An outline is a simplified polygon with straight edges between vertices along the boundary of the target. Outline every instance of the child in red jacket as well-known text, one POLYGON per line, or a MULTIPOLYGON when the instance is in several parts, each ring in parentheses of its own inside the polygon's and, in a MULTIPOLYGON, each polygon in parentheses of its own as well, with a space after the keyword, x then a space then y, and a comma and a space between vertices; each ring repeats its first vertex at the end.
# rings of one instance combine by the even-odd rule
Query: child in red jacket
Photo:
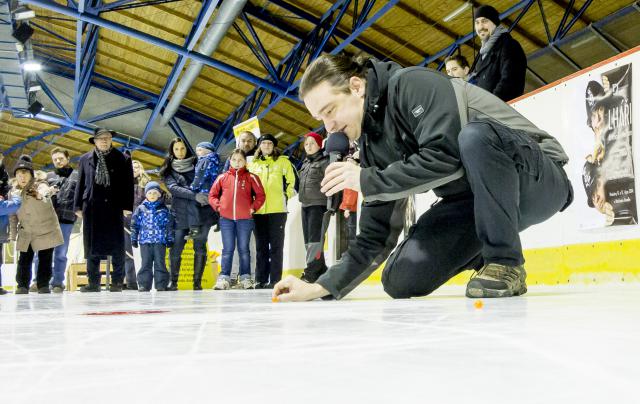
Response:
POLYGON ((240 149, 235 149, 230 158, 230 169, 218 177, 214 183, 209 193, 209 202, 213 209, 220 214, 220 224, 223 246, 221 261, 221 272, 213 289, 218 290, 225 290, 230 288, 230 279, 233 256, 237 239, 238 254, 240 262, 239 275, 239 286, 244 289, 252 289, 254 284, 250 274, 250 256, 249 243, 254 224, 252 216, 265 202, 265 192, 258 176, 250 173, 246 170, 246 154, 240 149))

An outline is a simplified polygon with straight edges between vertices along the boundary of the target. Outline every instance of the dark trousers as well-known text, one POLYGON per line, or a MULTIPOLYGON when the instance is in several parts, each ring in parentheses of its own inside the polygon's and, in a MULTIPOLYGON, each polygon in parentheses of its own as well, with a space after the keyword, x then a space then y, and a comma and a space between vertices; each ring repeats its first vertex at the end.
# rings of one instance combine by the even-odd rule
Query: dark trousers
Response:
MULTIPOLYGON (((172 284, 177 284, 179 276, 181 261, 181 257, 186 241, 184 238, 189 232, 189 228, 175 230, 175 241, 174 245, 170 250, 170 272, 172 284)), ((194 279, 199 276, 201 279, 204 267, 200 268, 200 266, 195 263, 202 261, 206 262, 207 252, 207 239, 211 226, 204 225, 206 226, 200 226, 199 237, 193 240, 194 256, 194 279)))
POLYGON ((507 265, 519 265, 524 263, 519 233, 530 226, 544 221, 568 205, 572 196, 571 185, 563 169, 543 153, 537 143, 522 132, 488 123, 469 123, 459 135, 460 154, 472 192, 443 198, 419 218, 418 222, 411 228, 408 236, 388 259, 383 275, 383 284, 387 293, 396 299, 427 295, 464 269, 479 268, 485 263, 497 263, 507 265))
POLYGON ((256 282, 262 284, 271 283, 275 283, 281 280, 282 276, 283 260, 283 253, 285 230, 285 226, 287 218, 287 213, 273 213, 271 214, 258 214, 254 215, 254 221, 255 227, 254 232, 256 239, 256 282))
MULTIPOLYGON (((38 264, 36 278, 37 288, 49 287, 49 283, 52 275, 52 266, 53 254, 54 248, 47 249, 38 251, 38 264)), ((20 252, 18 261, 16 277, 16 282, 18 287, 29 288, 32 276, 31 271, 31 267, 34 256, 34 251, 30 245, 26 252, 20 252)))
MULTIPOLYGON (((124 276, 125 256, 124 250, 117 252, 111 256, 111 261, 112 265, 110 269, 111 279, 112 284, 122 284, 124 276)), ((87 260, 87 272, 89 280, 89 284, 94 285, 100 285, 101 281, 100 266, 100 261, 108 259, 106 256, 92 255, 87 260)))
POLYGON ((169 280, 169 273, 167 270, 165 261, 166 255, 166 246, 158 243, 152 244, 140 244, 140 247, 142 262, 140 270, 137 275, 137 282, 139 286, 150 290, 154 280, 156 289, 162 288, 163 289, 167 287, 169 280))
POLYGON ((320 244, 322 233, 322 224, 323 216, 327 209, 325 204, 315 206, 302 207, 301 213, 302 221, 303 235, 306 252, 306 266, 305 271, 315 272, 322 271, 327 268, 323 251, 323 245, 320 244))
POLYGON ((130 218, 126 218, 124 223, 125 229, 124 235, 125 257, 125 281, 127 286, 133 288, 137 288, 136 272, 134 260, 133 255, 133 250, 131 242, 130 227, 130 218))
POLYGON ((3 254, 4 244, 2 243, 0 243, 0 287, 2 287, 2 268, 4 265, 3 258, 3 254))

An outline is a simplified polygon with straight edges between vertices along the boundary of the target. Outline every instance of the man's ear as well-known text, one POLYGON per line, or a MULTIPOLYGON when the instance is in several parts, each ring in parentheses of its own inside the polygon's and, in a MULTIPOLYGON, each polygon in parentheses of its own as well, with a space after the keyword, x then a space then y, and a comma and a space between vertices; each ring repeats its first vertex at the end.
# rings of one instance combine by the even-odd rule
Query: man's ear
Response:
POLYGON ((357 95, 355 96, 363 97, 365 92, 365 81, 358 77, 354 76, 350 78, 349 82, 349 86, 352 94, 357 95))

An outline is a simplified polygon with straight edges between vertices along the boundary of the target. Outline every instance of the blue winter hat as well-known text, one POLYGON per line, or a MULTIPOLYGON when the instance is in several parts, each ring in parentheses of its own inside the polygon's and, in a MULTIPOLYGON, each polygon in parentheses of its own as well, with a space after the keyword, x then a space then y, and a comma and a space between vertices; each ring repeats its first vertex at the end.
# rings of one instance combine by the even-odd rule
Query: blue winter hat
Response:
POLYGON ((215 146, 210 142, 199 142, 196 147, 203 148, 207 149, 213 152, 217 151, 216 150, 215 146))
POLYGON ((155 189, 156 190, 161 193, 162 193, 159 183, 155 181, 151 181, 147 183, 145 187, 145 195, 150 191, 155 189))

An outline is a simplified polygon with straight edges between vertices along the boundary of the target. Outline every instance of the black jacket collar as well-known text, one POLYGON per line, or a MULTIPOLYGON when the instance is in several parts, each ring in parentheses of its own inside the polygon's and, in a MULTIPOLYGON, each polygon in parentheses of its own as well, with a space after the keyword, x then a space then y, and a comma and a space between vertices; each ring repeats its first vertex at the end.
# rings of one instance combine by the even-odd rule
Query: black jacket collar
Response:
POLYGON ((389 81, 393 74, 403 67, 394 62, 380 62, 373 59, 368 62, 369 67, 366 78, 366 88, 364 104, 364 111, 362 127, 362 133, 368 136, 381 136, 383 133, 383 126, 385 113, 387 105, 387 93, 389 81))

